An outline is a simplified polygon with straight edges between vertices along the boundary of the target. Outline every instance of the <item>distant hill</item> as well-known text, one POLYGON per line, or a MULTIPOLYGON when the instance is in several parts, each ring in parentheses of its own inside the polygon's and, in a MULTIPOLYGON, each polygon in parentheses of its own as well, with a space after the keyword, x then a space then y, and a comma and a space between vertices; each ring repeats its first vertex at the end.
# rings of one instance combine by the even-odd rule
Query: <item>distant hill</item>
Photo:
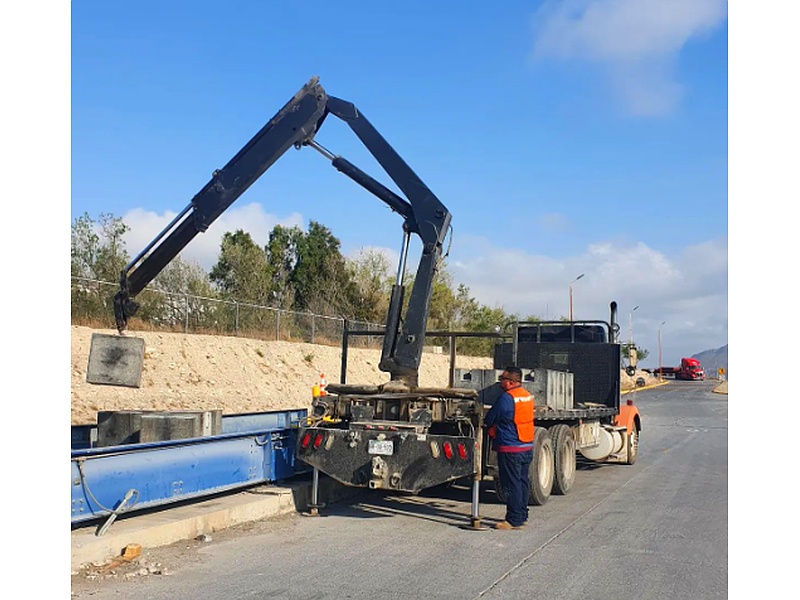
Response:
POLYGON ((727 344, 717 349, 707 350, 694 355, 691 357, 699 360, 705 372, 707 377, 713 378, 717 376, 718 368, 725 368, 725 378, 728 379, 728 346, 727 344))

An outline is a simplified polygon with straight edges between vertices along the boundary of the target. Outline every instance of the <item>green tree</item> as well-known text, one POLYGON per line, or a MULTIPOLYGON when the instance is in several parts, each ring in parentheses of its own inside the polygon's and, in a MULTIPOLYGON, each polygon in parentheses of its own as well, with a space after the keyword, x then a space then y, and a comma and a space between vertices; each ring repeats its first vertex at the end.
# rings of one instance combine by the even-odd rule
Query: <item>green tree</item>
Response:
POLYGON ((94 222, 88 214, 84 212, 84 215, 75 219, 72 224, 71 231, 71 275, 75 277, 94 278, 94 267, 96 263, 100 240, 99 236, 95 230, 94 222))
MULTIPOLYGON (((123 236, 129 229, 121 219, 102 212, 97 223, 88 214, 88 212, 73 221, 71 228, 71 273, 73 277, 110 282, 118 282, 120 273, 130 261, 124 246, 123 236)), ((71 293, 71 310, 73 320, 89 322, 95 320, 109 322, 113 317, 113 298, 117 288, 80 280, 73 282, 71 293)))
POLYGON ((627 364, 630 353, 631 346, 635 348, 637 353, 637 360, 640 361, 644 360, 649 354, 649 350, 636 346, 635 344, 631 345, 629 341, 621 344, 621 357, 625 360, 627 364))
POLYGON ((296 226, 289 228, 277 224, 270 233, 268 243, 265 249, 269 266, 271 270, 271 290, 274 303, 277 307, 289 309, 294 305, 295 295, 292 280, 292 275, 298 259, 298 246, 303 236, 302 230, 296 226))
POLYGON ((355 302, 358 296, 357 288, 350 275, 345 260, 340 251, 340 242, 328 228, 315 221, 311 221, 307 232, 297 240, 297 260, 292 273, 291 280, 295 295, 294 308, 298 311, 309 311, 313 313, 346 316, 353 316, 355 302))
POLYGON ((458 311, 458 300, 452 288, 453 282, 452 277, 446 268, 446 265, 443 260, 436 272, 432 286, 428 325, 428 329, 435 330, 450 330, 455 328, 458 311))
POLYGON ((215 320, 220 326, 237 333, 249 331, 251 335, 262 335, 265 331, 275 331, 276 312, 260 308, 271 304, 271 270, 268 263, 265 250, 254 242, 250 234, 238 229, 235 233, 227 232, 223 235, 218 262, 213 266, 209 276, 224 298, 232 302, 215 311, 215 320))
POLYGON ((71 232, 71 274, 75 276, 117 282, 121 272, 129 262, 129 257, 122 237, 130 229, 121 219, 102 212, 97 223, 87 213, 73 221, 71 232))
POLYGON ((137 316, 148 321, 177 330, 205 331, 217 329, 220 303, 208 301, 217 297, 218 293, 213 287, 208 274, 195 262, 185 262, 179 256, 174 259, 156 276, 147 289, 143 290, 138 299, 141 305, 137 316))
POLYGON ((385 321, 388 308, 388 303, 392 281, 392 275, 389 261, 386 255, 373 249, 362 250, 355 258, 345 260, 357 293, 353 300, 353 318, 362 321, 380 323, 385 321))
POLYGON ((212 268, 209 276, 211 280, 223 294, 227 298, 255 304, 268 305, 271 294, 271 272, 264 249, 257 245, 249 234, 240 229, 233 233, 227 232, 223 235, 218 261, 212 268))
MULTIPOLYGON (((502 307, 492 308, 479 302, 471 296, 469 288, 465 284, 460 284, 457 289, 456 296, 457 306, 456 329, 471 332, 501 332, 504 326, 508 321, 516 318, 516 316, 507 314, 502 307)), ((458 351, 467 354, 481 356, 492 356, 494 345, 498 341, 494 338, 463 338, 458 343, 458 351)))

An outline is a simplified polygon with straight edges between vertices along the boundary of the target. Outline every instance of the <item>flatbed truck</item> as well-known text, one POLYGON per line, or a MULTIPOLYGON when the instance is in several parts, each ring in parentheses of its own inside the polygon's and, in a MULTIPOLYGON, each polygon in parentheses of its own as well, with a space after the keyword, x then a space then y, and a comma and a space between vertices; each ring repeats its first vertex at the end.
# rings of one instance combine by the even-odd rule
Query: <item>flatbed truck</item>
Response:
MULTIPOLYGON (((329 395, 315 399, 309 417, 298 433, 297 458, 313 467, 316 487, 319 471, 348 486, 414 493, 440 484, 466 479, 472 480, 472 508, 469 527, 482 529, 478 500, 480 481, 493 479, 498 501, 504 502, 506 496, 497 476, 497 462, 482 421, 500 391, 497 377, 508 364, 523 368, 523 386, 534 394, 536 404, 534 447, 529 505, 543 505, 552 494, 566 495, 574 486, 578 453, 590 461, 632 465, 637 459, 642 421, 632 398, 621 404, 619 331, 616 302, 611 302, 610 321, 536 322, 514 322, 507 325, 503 334, 485 333, 486 337, 496 337, 492 370, 459 370, 454 367, 455 355, 451 350, 450 387, 441 389, 419 388, 390 396, 388 386, 328 384, 329 395)), ((347 345, 344 341, 342 382, 346 380, 347 345)), ((429 336, 447 336, 448 332, 430 332, 429 336)), ((458 333, 451 333, 451 349, 458 333)))

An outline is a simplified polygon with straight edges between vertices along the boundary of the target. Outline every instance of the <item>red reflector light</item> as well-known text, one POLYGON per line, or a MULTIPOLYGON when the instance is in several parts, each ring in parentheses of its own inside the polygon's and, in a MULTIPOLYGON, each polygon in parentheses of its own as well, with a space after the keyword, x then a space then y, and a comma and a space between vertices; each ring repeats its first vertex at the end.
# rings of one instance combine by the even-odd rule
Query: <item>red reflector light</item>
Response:
POLYGON ((311 440, 311 434, 306 432, 301 441, 301 447, 304 449, 308 447, 311 440))
POLYGON ((466 459, 467 455, 466 447, 461 443, 459 443, 457 447, 458 449, 458 453, 460 457, 462 460, 466 459))
POLYGON ((443 447, 444 453, 447 459, 451 459, 453 456, 453 450, 451 444, 448 442, 444 442, 443 447))
POLYGON ((629 397, 626 401, 626 404, 629 406, 633 406, 633 400, 630 398, 629 397))
POLYGON ((314 448, 317 449, 319 448, 323 440, 323 436, 321 433, 316 435, 313 444, 314 448))

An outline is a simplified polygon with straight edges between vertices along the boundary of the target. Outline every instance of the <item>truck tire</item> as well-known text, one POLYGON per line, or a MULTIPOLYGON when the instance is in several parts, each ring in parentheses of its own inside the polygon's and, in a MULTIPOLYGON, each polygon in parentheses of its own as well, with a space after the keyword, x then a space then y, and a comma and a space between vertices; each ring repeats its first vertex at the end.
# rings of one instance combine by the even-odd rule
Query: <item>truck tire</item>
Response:
POLYGON ((528 505, 542 506, 547 502, 553 488, 554 472, 554 464, 553 441, 547 429, 543 427, 535 427, 533 457, 530 467, 529 474, 531 486, 528 505))
POLYGON ((634 424, 630 433, 626 437, 626 459, 625 464, 632 465, 635 463, 638 456, 639 438, 639 431, 635 424, 634 424))
POLYGON ((567 425, 560 424, 550 428, 550 434, 553 441, 554 467, 554 475, 552 493, 556 495, 566 495, 574 485, 576 474, 576 445, 572 428, 567 425))

